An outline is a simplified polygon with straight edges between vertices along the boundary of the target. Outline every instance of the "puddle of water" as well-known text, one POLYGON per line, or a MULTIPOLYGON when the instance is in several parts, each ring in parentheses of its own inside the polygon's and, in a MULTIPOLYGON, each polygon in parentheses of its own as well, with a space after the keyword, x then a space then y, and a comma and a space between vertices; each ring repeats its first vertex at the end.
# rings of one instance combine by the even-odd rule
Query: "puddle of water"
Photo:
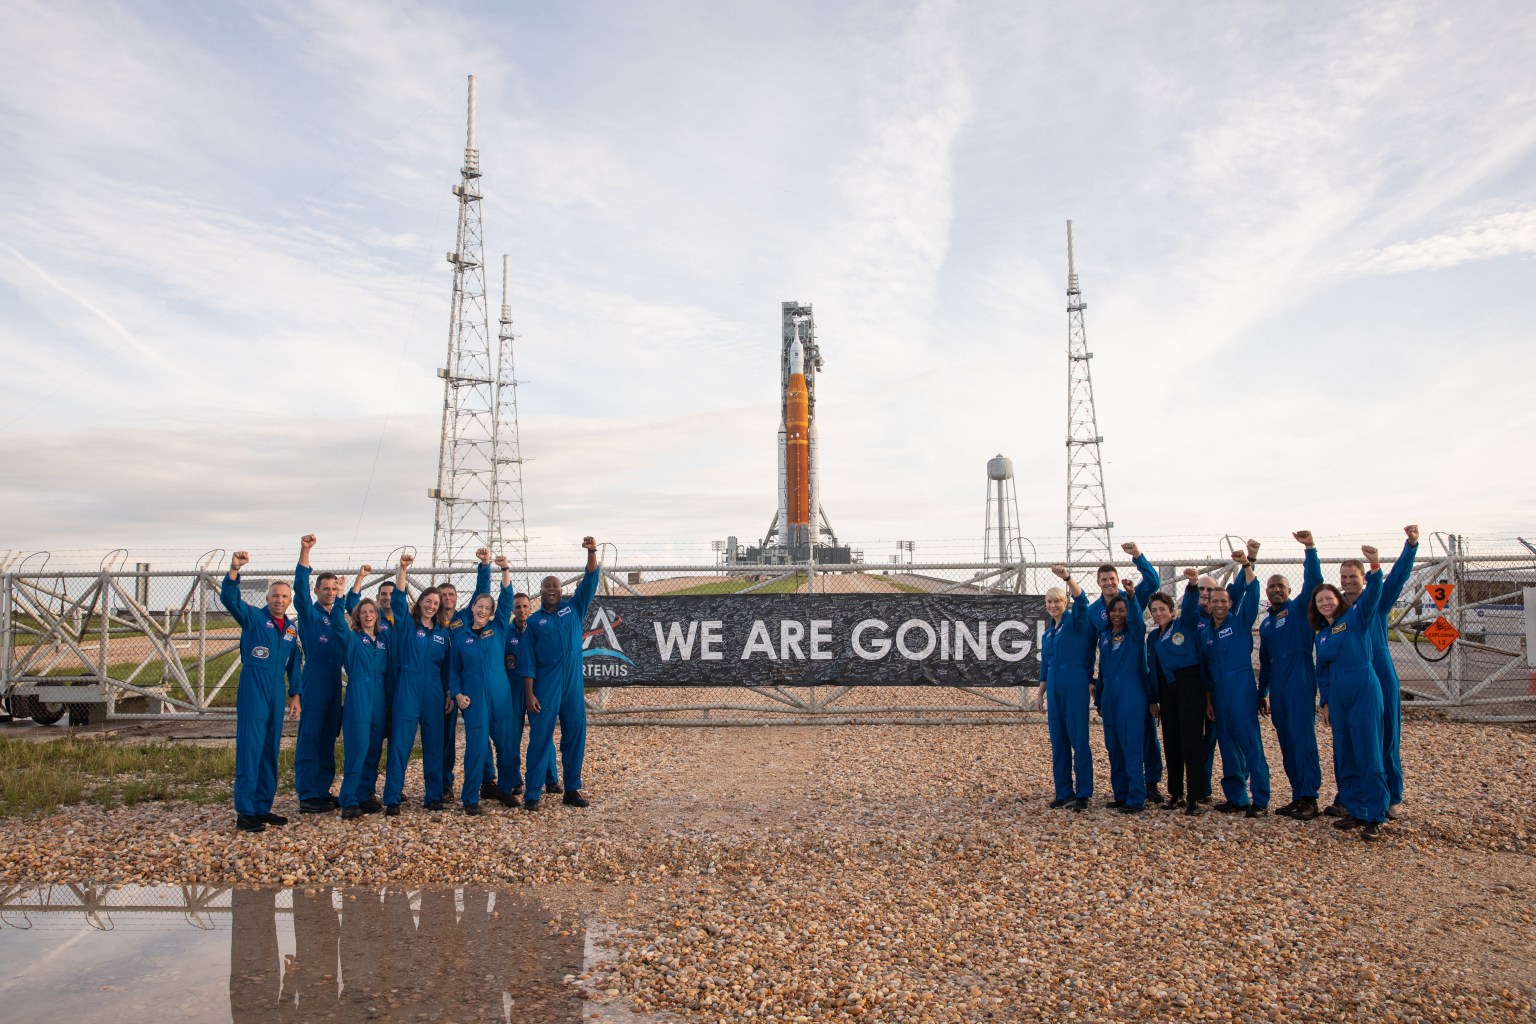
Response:
POLYGON ((399 889, 299 890, 71 885, 0 889, 0 1004, 9 1020, 97 1020, 109 1014, 114 1024, 184 1020, 215 1021, 495 1021, 540 1024, 583 1020, 583 1001, 563 977, 583 971, 587 936, 579 923, 560 936, 548 926, 553 913, 521 893, 473 888, 406 890, 399 889))

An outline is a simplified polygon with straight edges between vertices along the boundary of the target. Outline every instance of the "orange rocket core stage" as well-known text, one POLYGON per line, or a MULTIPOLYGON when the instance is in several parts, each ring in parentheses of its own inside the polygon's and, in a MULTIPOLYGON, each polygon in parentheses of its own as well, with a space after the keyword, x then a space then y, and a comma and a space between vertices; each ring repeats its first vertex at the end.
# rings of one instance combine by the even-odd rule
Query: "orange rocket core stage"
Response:
POLYGON ((810 520, 809 439, 809 421, 807 389, 804 375, 797 359, 789 379, 785 403, 784 417, 786 432, 787 520, 790 525, 808 525, 810 520))

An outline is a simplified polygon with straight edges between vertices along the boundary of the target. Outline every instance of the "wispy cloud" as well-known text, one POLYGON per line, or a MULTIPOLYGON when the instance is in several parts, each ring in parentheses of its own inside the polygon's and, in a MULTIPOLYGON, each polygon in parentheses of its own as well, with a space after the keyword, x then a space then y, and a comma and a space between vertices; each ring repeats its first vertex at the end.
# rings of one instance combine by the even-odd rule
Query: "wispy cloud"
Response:
POLYGON ((1536 253, 1536 207, 1527 207, 1479 218, 1458 229, 1411 241, 1393 244, 1365 253, 1344 265, 1341 269, 1369 274, 1389 274, 1446 268, 1469 262, 1511 256, 1527 256, 1536 253))

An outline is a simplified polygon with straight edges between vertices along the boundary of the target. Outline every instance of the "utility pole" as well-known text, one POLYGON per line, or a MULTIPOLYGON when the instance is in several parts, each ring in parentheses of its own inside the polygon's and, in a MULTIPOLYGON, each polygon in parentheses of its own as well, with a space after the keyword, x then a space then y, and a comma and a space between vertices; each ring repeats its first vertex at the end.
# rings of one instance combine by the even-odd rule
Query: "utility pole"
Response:
POLYGON ((515 376, 514 339, 509 300, 509 256, 503 255, 502 294, 495 399, 494 497, 492 511, 491 547, 494 554, 505 554, 513 565, 527 566, 527 546, 517 394, 518 381, 515 376))

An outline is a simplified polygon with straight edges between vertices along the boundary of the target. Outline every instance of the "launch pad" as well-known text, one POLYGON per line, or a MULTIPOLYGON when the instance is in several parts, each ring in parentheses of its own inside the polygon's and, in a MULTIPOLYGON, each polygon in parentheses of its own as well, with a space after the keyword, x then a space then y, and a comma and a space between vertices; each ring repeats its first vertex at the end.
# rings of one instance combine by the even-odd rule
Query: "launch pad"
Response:
POLYGON ((735 565, 768 565, 813 562, 820 564, 849 564, 853 556, 848 546, 840 544, 821 506, 815 395, 816 376, 824 365, 816 335, 812 306, 788 300, 781 305, 781 421, 778 433, 778 505, 767 532, 759 544, 741 549, 733 536, 726 542, 725 563, 735 565))

